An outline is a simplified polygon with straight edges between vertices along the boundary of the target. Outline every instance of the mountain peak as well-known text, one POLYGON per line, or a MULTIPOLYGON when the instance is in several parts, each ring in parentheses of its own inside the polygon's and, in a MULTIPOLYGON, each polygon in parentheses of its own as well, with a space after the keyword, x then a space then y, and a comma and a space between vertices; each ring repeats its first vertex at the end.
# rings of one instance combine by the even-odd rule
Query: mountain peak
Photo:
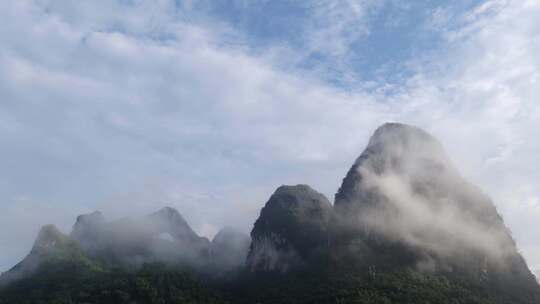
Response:
MULTIPOLYGON (((437 262, 435 268, 442 269, 452 269, 461 266, 466 272, 474 269, 480 271, 499 271, 505 267, 515 273, 529 273, 516 248, 515 243, 491 200, 476 187, 464 179, 454 167, 440 143, 431 135, 416 127, 395 123, 388 123, 380 127, 375 131, 366 148, 351 167, 335 197, 335 209, 347 226, 356 228, 356 235, 371 247, 377 248, 380 244, 390 244, 409 254, 413 263, 426 264, 423 256, 428 256, 429 263, 437 262), (483 263, 489 266, 480 267, 483 263)), ((374 254, 381 256, 382 251, 377 249, 374 254)), ((393 249, 386 253, 392 257, 394 249, 393 249)))
POLYGON ((320 203, 324 205, 324 202, 327 201, 326 197, 313 189, 309 185, 301 184, 295 185, 283 185, 277 188, 272 197, 268 202, 268 204, 286 204, 281 207, 285 207, 289 204, 297 204, 304 199, 306 199, 306 203, 320 203))
POLYGON ((82 214, 78 216, 77 217, 76 222, 100 222, 105 220, 105 219, 103 215, 100 211, 93 211, 93 212, 86 214, 82 214))
POLYGON ((34 244, 32 251, 45 251, 54 248, 63 244, 68 240, 68 237, 58 230, 58 228, 54 225, 44 225, 40 230, 37 238, 34 244))
POLYGON ((70 237, 78 243, 82 248, 88 252, 93 253, 96 249, 102 238, 102 233, 105 228, 106 222, 105 218, 102 213, 98 211, 93 212, 88 214, 82 214, 78 216, 71 232, 70 237))
POLYGON ((452 180, 457 174, 443 147, 437 139, 425 131, 417 127, 400 123, 385 123, 374 131, 365 149, 357 159, 343 180, 342 184, 335 196, 335 205, 339 208, 349 206, 351 202, 370 201, 365 197, 358 197, 362 192, 357 187, 365 182, 366 172, 375 175, 395 174, 422 180, 429 183, 432 176, 442 173, 452 175, 452 180))
POLYGON ((179 214, 178 210, 170 206, 164 206, 166 207, 162 207, 160 210, 156 211, 161 214, 170 215, 179 215, 179 214))
POLYGON ((449 162, 443 147, 437 139, 425 131, 417 127, 400 123, 385 123, 374 131, 370 139, 366 149, 357 162, 369 156, 376 155, 381 158, 399 158, 403 159, 418 158, 434 159, 444 163, 449 162))
POLYGON ((252 271, 284 271, 305 264, 307 260, 319 255, 322 247, 326 246, 328 223, 331 217, 332 211, 331 204, 325 196, 306 185, 297 185, 293 186, 281 186, 274 192, 261 211, 259 218, 255 222, 254 227, 251 233, 252 241, 247 261, 248 265, 252 271))
POLYGON ((20 262, 13 267, 7 272, 3 273, 0 277, 0 286, 5 285, 12 281, 20 279, 34 273, 44 261, 59 261, 63 259, 66 260, 78 255, 78 249, 66 234, 65 236, 55 225, 48 224, 42 227, 40 230, 32 248, 28 255, 20 262))
POLYGON ((275 192, 276 193, 287 192, 294 191, 315 192, 309 185, 303 184, 299 184, 295 185, 282 185, 277 188, 275 192))
POLYGON ((174 223, 188 226, 187 222, 185 220, 178 210, 172 207, 166 206, 153 213, 149 215, 150 218, 154 218, 159 219, 165 221, 169 223, 174 223))
MULTIPOLYGON (((366 148, 353 164, 336 195, 334 208, 324 195, 304 184, 279 186, 265 204, 253 226, 250 236, 225 227, 211 241, 197 235, 178 211, 171 207, 165 207, 142 218, 122 220, 106 223, 100 211, 78 216, 70 239, 51 224, 43 227, 30 254, 0 278, 0 285, 34 274, 43 265, 53 265, 55 271, 65 265, 70 272, 74 266, 81 269, 107 267, 106 276, 118 266, 134 269, 158 262, 195 271, 197 277, 212 276, 211 280, 225 279, 223 287, 237 289, 238 293, 228 290, 223 293, 238 295, 241 302, 299 302, 328 303, 339 299, 345 302, 410 302, 517 303, 539 303, 540 291, 539 286, 490 199, 461 176, 447 157, 442 145, 432 136, 417 127, 396 123, 387 123, 376 129, 366 148), (280 276, 263 274, 259 272, 282 272, 280 276), (251 293, 256 294, 256 301, 249 298, 251 293)), ((149 286, 166 288, 160 295, 171 295, 167 279, 177 277, 168 275, 149 286)), ((89 291, 86 284, 68 284, 78 289, 73 294, 103 294, 89 291)), ((48 278, 38 277, 47 292, 51 285, 48 278)), ((65 295, 65 278, 61 276, 60 289, 65 295)), ((142 298, 138 291, 132 299, 142 298)), ((182 280, 182 286, 194 286, 182 280)), ((101 282, 93 285, 102 288, 101 282)), ((17 297, 28 293, 23 291, 17 297)))
POLYGON ((90 228, 94 229, 104 224, 106 220, 102 213, 99 211, 95 211, 87 214, 82 214, 78 216, 75 223, 73 227, 72 235, 75 234, 81 233, 85 230, 90 228))
POLYGON ((377 128, 374 132, 372 138, 376 138, 390 134, 394 134, 415 133, 424 137, 434 139, 429 133, 420 128, 415 126, 402 123, 392 122, 386 122, 377 128))
POLYGON ((174 207, 164 207, 159 210, 147 216, 147 222, 157 233, 165 233, 177 241, 187 241, 191 242, 195 240, 203 240, 208 243, 210 242, 207 239, 199 237, 180 213, 174 207))
POLYGON ((187 225, 187 223, 183 217, 178 210, 172 207, 168 206, 166 206, 151 214, 150 213, 150 217, 152 217, 159 218, 163 220, 175 222, 180 223, 187 225))

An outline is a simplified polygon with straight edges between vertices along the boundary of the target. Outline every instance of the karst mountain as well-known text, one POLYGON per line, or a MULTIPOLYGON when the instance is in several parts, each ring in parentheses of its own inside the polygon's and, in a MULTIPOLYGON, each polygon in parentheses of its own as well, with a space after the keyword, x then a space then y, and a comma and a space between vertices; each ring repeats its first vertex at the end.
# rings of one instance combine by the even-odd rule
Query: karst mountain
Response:
POLYGON ((307 185, 280 186, 267 200, 255 221, 250 235, 225 227, 211 240, 198 235, 177 210, 168 206, 141 218, 109 221, 99 212, 78 216, 70 234, 66 235, 49 225, 42 228, 34 245, 27 257, 0 277, 0 303, 31 303, 37 299, 44 303, 456 303, 540 304, 540 288, 492 200, 477 187, 465 179, 437 139, 417 127, 396 123, 387 123, 375 130, 366 147, 347 172, 333 202, 307 185))

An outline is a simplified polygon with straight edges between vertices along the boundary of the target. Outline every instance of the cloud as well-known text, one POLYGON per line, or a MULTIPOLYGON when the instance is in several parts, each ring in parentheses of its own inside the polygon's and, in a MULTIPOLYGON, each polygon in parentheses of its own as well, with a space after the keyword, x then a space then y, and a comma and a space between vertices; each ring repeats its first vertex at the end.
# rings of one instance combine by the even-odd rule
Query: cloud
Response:
MULTIPOLYGON (((386 120, 396 120, 421 126, 441 139, 466 176, 490 192, 514 232, 528 260, 540 265, 532 246, 540 236, 520 222, 537 220, 535 213, 515 212, 529 209, 524 202, 540 196, 540 188, 535 185, 540 176, 533 169, 540 148, 531 131, 538 128, 539 64, 538 60, 540 25, 536 1, 489 1, 465 12, 450 11, 450 26, 442 25, 436 34, 445 46, 412 56, 388 53, 414 73, 401 75, 398 82, 384 80, 394 77, 392 70, 382 70, 380 78, 366 82, 349 70, 356 70, 355 57, 364 54, 358 43, 381 34, 374 32, 372 22, 382 8, 370 2, 313 2, 312 6, 298 10, 300 29, 271 40, 254 39, 240 25, 216 14, 209 4, 177 4, 173 1, 96 1, 73 4, 53 0, 1 2, 0 16, 6 25, 0 29, 0 143, 1 159, 0 199, 7 211, 0 214, 1 240, 9 240, 6 246, 23 253, 33 238, 29 232, 14 240, 5 233, 36 226, 28 222, 54 222, 68 228, 77 214, 99 208, 116 216, 146 213, 172 201, 194 227, 202 231, 231 222, 248 231, 261 205, 277 185, 307 183, 331 197, 353 159, 359 154, 373 129, 386 120), (28 199, 28 213, 43 215, 36 220, 7 221, 21 216, 22 211, 13 209, 22 195, 28 199), (334 83, 335 76, 353 79, 354 87, 334 83), (516 185, 527 185, 528 194, 513 195, 516 185), (52 213, 41 213, 35 206, 45 203, 52 213), (333 77, 325 77, 328 66, 337 68, 333 77), (324 55, 320 59, 310 57, 317 52, 324 55)), ((3 270, 18 260, 14 254, 0 265, 3 270)), ((391 49, 393 43, 385 43, 378 50, 391 49)), ((263 12, 258 14, 253 20, 262 20, 263 12)))

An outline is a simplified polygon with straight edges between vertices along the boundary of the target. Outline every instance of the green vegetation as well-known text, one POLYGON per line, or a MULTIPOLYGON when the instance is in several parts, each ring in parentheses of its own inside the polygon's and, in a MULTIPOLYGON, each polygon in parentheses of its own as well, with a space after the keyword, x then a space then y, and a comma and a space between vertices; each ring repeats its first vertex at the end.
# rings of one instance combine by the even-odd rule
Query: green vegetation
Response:
POLYGON ((140 303, 209 303, 224 303, 215 291, 203 286, 201 282, 185 272, 175 271, 158 264, 146 265, 136 272, 130 272, 119 269, 107 271, 99 271, 74 263, 68 263, 58 264, 48 263, 41 267, 37 274, 29 278, 16 282, 0 292, 0 304, 42 304, 95 303, 105 304, 140 303))
POLYGON ((499 304, 538 303, 538 298, 527 299, 521 295, 514 295, 502 293, 489 285, 456 278, 451 280, 441 275, 431 275, 409 270, 399 270, 378 274, 367 272, 362 274, 344 271, 331 273, 321 273, 309 272, 283 275, 279 274, 247 275, 232 295, 233 302, 242 304, 255 303, 265 304, 276 303, 331 303, 342 304, 347 303, 372 304, 499 304))
POLYGON ((113 303, 193 303, 210 304, 214 303, 247 304, 309 303, 408 304, 532 304, 538 301, 533 299, 528 300, 522 295, 504 294, 487 284, 439 275, 430 275, 408 270, 402 270, 379 273, 371 271, 363 272, 340 270, 331 273, 325 270, 297 272, 285 274, 275 273, 241 273, 224 281, 213 280, 158 264, 147 264, 137 271, 132 272, 120 269, 102 270, 82 264, 64 261, 63 263, 47 263, 41 266, 36 275, 13 284, 0 292, 0 304, 20 304, 98 303, 102 304, 113 303))
POLYGON ((41 260, 40 262, 43 266, 39 272, 55 267, 64 268, 69 265, 77 269, 87 269, 88 271, 99 272, 103 271, 103 267, 100 263, 89 258, 77 244, 75 241, 66 238, 61 245, 51 249, 46 252, 39 253, 41 260))

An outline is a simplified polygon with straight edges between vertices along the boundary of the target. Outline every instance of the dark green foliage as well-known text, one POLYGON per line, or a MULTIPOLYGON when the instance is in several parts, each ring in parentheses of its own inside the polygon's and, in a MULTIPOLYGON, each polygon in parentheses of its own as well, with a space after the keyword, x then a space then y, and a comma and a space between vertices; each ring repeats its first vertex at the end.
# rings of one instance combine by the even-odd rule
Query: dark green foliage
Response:
POLYGON ((122 269, 104 269, 93 264, 83 263, 79 260, 51 260, 44 263, 33 276, 17 281, 0 292, 0 304, 8 304, 97 303, 101 304, 114 303, 193 303, 210 304, 214 303, 261 304, 356 303, 371 304, 535 304, 540 303, 538 294, 527 294, 525 288, 519 289, 512 286, 513 282, 481 280, 444 274, 429 274, 407 269, 396 269, 356 268, 341 264, 330 267, 323 263, 318 267, 286 273, 270 272, 246 272, 231 274, 226 278, 214 279, 159 264, 147 264, 137 271, 129 271, 122 269))
POLYGON ((326 271, 320 272, 307 271, 287 274, 248 274, 241 280, 236 282, 237 286, 229 286, 227 290, 234 290, 229 295, 232 303, 246 304, 251 303, 283 303, 292 304, 331 303, 342 304, 346 303, 379 304, 498 304, 539 303, 539 298, 527 298, 520 294, 508 294, 489 285, 458 278, 449 279, 445 276, 439 275, 432 275, 409 270, 400 270, 383 273, 378 273, 373 270, 363 273, 352 272, 348 270, 330 272, 326 271))
POLYGON ((130 272, 119 269, 108 271, 96 271, 74 264, 44 264, 35 276, 16 282, 0 292, 0 304, 37 303, 49 304, 86 303, 114 304, 131 303, 183 303, 226 303, 220 299, 216 292, 204 286, 202 282, 193 278, 190 274, 180 271, 172 270, 158 264, 145 265, 140 271, 130 272))

